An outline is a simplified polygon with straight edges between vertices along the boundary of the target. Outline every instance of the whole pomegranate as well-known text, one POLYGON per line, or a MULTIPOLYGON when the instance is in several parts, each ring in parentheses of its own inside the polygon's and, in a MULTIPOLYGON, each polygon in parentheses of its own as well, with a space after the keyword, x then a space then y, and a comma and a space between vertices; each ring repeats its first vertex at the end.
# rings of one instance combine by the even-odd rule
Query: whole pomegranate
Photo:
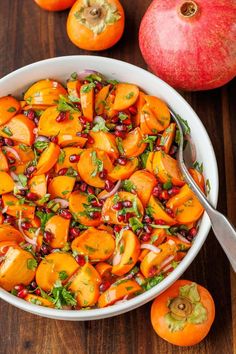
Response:
POLYGON ((172 0, 154 0, 149 7, 144 16, 141 23, 139 35, 139 43, 142 54, 150 69, 158 76, 176 88, 186 90, 205 90, 220 87, 236 76, 236 0, 198 0, 194 1, 172 0))

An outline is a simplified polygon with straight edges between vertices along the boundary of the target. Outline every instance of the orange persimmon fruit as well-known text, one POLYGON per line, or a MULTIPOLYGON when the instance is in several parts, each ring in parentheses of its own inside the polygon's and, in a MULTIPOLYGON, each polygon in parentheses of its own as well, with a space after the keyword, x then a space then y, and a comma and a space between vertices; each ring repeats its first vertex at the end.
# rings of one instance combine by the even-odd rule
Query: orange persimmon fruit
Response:
POLYGON ((34 0, 37 5, 43 9, 49 11, 62 11, 69 8, 74 4, 76 0, 34 0))
POLYGON ((208 333, 211 327, 215 317, 215 309, 214 300, 207 289, 197 284, 187 280, 178 280, 154 300, 151 309, 151 319, 152 325, 156 333, 165 340, 173 344, 180 346, 192 346, 198 343, 204 339, 208 333))
POLYGON ((92 2, 87 4, 87 6, 83 0, 78 0, 71 9, 67 20, 67 33, 71 41, 80 48, 85 50, 96 51, 108 49, 118 42, 122 35, 124 30, 125 17, 123 8, 119 0, 101 0, 99 2, 92 2))
POLYGON ((0 97, 0 125, 2 125, 6 123, 14 116, 15 116, 20 109, 21 107, 20 102, 13 97, 11 96, 0 97))

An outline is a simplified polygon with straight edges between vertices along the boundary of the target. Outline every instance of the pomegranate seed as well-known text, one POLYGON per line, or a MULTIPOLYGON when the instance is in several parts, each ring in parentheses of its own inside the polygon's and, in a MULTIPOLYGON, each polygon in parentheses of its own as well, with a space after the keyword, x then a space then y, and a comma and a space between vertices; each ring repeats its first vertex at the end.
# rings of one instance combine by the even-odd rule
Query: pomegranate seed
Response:
POLYGON ((137 108, 134 106, 129 107, 128 109, 131 114, 132 115, 136 115, 137 113, 137 108))
POLYGON ((72 218, 72 214, 68 211, 70 210, 63 209, 60 209, 59 211, 59 215, 64 218, 67 219, 71 219, 72 218))
POLYGON ((24 288, 25 290, 25 286, 22 284, 17 284, 19 285, 15 285, 14 288, 17 292, 18 290, 18 292, 23 290, 24 288))
POLYGON ((66 174, 68 170, 68 168, 63 168, 59 170, 58 173, 59 176, 62 176, 66 174))
POLYGON ((117 125, 115 128, 116 131, 122 132, 126 132, 127 131, 127 127, 124 125, 117 125))
POLYGON ((4 208, 2 207, 4 206, 2 198, 0 198, 0 208, 4 208))
POLYGON ((111 123, 117 123, 119 121, 119 117, 118 116, 114 116, 111 120, 111 123))
POLYGON ((105 190, 109 192, 110 191, 114 188, 114 183, 109 180, 106 180, 105 183, 105 190))
POLYGON ((88 122, 86 118, 87 117, 81 116, 79 119, 82 124, 85 125, 86 125, 87 121, 88 122))
POLYGON ((169 152, 169 155, 173 156, 177 151, 177 147, 174 145, 172 145, 169 152))
POLYGON ((167 190, 164 190, 160 193, 159 197, 164 200, 168 200, 170 196, 169 195, 168 191, 167 190))
POLYGON ((23 299, 27 296, 28 292, 28 290, 27 289, 23 289, 21 290, 17 293, 17 295, 18 297, 23 299))
POLYGON ((169 208, 165 208, 167 209, 165 210, 168 215, 173 218, 175 217, 173 210, 169 208))
POLYGON ((102 282, 99 287, 100 292, 104 292, 105 291, 110 287, 111 283, 108 281, 106 280, 102 282))
POLYGON ((168 190, 169 195, 172 196, 173 196, 179 193, 180 189, 179 187, 172 187, 172 188, 168 190))
POLYGON ((94 143, 94 139, 89 135, 88 136, 88 142, 89 144, 93 144, 94 143))
POLYGON ((26 197, 29 201, 30 200, 34 201, 38 199, 38 195, 37 194, 32 192, 28 192, 26 195, 26 197))
POLYGON ((88 186, 87 189, 87 193, 90 194, 94 194, 95 192, 94 188, 90 186, 88 186))
POLYGON ((114 232, 119 233, 121 229, 121 226, 117 225, 114 225, 114 229, 113 227, 114 232))
POLYGON ((81 266, 85 265, 86 261, 85 262, 85 257, 82 255, 77 255, 75 258, 76 262, 81 266))
POLYGON ((102 169, 104 170, 99 173, 99 177, 104 180, 107 178, 108 173, 106 169, 102 169))
POLYGON ((84 138, 88 138, 88 134, 86 133, 80 133, 79 137, 80 136, 84 138))
POLYGON ((34 120, 35 116, 36 116, 34 111, 32 110, 28 110, 27 112, 27 116, 30 120, 34 120))
POLYGON ((80 189, 82 192, 86 192, 87 188, 87 184, 83 182, 82 183, 80 186, 80 189))
POLYGON ((131 208, 133 205, 133 203, 131 201, 127 200, 126 200, 122 202, 123 206, 123 207, 127 208, 131 208))
POLYGON ((32 287, 30 288, 36 289, 37 287, 37 283, 34 281, 32 281, 30 285, 32 287))
POLYGON ((152 222, 152 218, 150 216, 146 215, 145 215, 143 220, 145 221, 143 222, 150 223, 152 222))
POLYGON ((70 155, 69 160, 70 162, 74 163, 79 161, 80 159, 80 155, 72 154, 74 155, 70 155))
POLYGON ((103 86, 100 82, 96 82, 96 86, 97 90, 101 91, 100 90, 104 87, 103 86))
POLYGON ((79 236, 80 234, 80 229, 76 227, 72 227, 71 229, 70 227, 69 234, 69 235, 73 237, 74 238, 79 236))
POLYGON ((94 211, 89 214, 92 219, 99 219, 101 216, 101 212, 97 211, 94 211))
POLYGON ((28 230, 32 227, 31 223, 27 222, 23 222, 22 221, 21 226, 24 230, 28 230))
POLYGON ((159 197, 159 193, 163 190, 162 189, 160 185, 159 183, 158 185, 156 185, 153 189, 152 193, 154 197, 159 197))
POLYGON ((30 166, 26 169, 25 174, 28 178, 29 177, 36 171, 36 167, 34 166, 30 166))
POLYGON ((4 144, 4 138, 2 137, 0 137, 0 146, 1 148, 4 144))
POLYGON ((102 207, 103 205, 103 204, 102 200, 97 200, 95 199, 91 201, 91 205, 94 207, 102 207))
POLYGON ((157 272, 157 268, 154 266, 150 269, 149 273, 149 277, 153 277, 156 273, 157 272))
POLYGON ((8 146, 14 146, 14 144, 13 140, 12 140, 9 138, 4 138, 4 144, 8 146))
POLYGON ((162 151, 166 148, 163 146, 157 145, 154 150, 157 151, 162 151))
POLYGON ((125 215, 118 215, 117 218, 119 222, 124 222, 125 220, 125 215))
POLYGON ((80 189, 80 185, 79 182, 76 182, 74 186, 73 191, 76 191, 80 189))
POLYGON ((50 253, 51 252, 51 248, 47 245, 43 244, 41 247, 41 249, 40 249, 44 256, 45 255, 46 255, 50 253))
POLYGON ((38 287, 35 291, 35 294, 39 296, 41 296, 41 291, 38 287))
POLYGON ((125 132, 117 131, 117 129, 114 133, 116 137, 125 138, 126 134, 125 132))
POLYGON ((189 237, 194 238, 195 237, 197 233, 197 229, 194 227, 192 227, 189 231, 188 236, 191 236, 189 237))
POLYGON ((56 123, 57 122, 59 123, 65 121, 67 117, 66 113, 64 112, 60 112, 56 119, 56 123))
POLYGON ((53 234, 49 231, 44 231, 44 238, 45 242, 50 243, 53 239, 54 238, 53 234))
POLYGON ((134 214, 132 213, 127 213, 126 212, 124 221, 127 223, 130 221, 128 220, 134 216, 134 214))
POLYGON ((180 232, 178 233, 184 237, 188 236, 187 235, 187 231, 185 230, 181 230, 177 231, 180 232))
POLYGON ((123 157, 119 157, 117 160, 117 163, 123 166, 127 164, 128 161, 127 158, 123 157))
POLYGON ((16 219, 12 216, 8 215, 6 215, 4 221, 4 223, 14 224, 15 220, 16 219))
MULTIPOLYGON (((128 118, 126 119, 122 122, 122 123, 127 126, 130 126, 132 123, 130 119, 128 118)), ((129 127, 127 127, 128 129, 129 131, 129 127)))
POLYGON ((146 233, 142 235, 142 241, 147 242, 150 240, 151 236, 149 233, 146 233))
POLYGON ((156 219, 155 222, 156 225, 165 225, 166 223, 164 220, 160 219, 156 219))
POLYGON ((123 205, 121 201, 118 202, 112 206, 112 210, 113 209, 117 211, 121 210, 123 207, 123 205))
POLYGON ((56 144, 58 143, 58 136, 52 136, 50 139, 50 141, 56 144))
POLYGON ((145 230, 147 234, 151 234, 153 230, 151 226, 149 225, 145 225, 144 227, 144 231, 145 230))

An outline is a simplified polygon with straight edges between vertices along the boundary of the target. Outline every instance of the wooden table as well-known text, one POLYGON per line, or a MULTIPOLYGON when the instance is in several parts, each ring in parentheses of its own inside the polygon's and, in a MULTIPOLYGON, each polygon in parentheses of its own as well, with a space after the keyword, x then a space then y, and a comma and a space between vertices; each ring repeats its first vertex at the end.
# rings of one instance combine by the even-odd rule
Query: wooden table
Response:
MULTIPOLYGON (((0 325, 0 353, 4 354, 8 353, 57 354, 64 353, 93 354, 100 353, 127 354, 136 353, 141 354, 194 353, 227 354, 236 353, 235 345, 236 341, 236 281, 235 276, 231 274, 228 262, 222 250, 211 231, 204 246, 195 260, 183 277, 200 283, 208 288, 214 297, 216 305, 216 318, 210 333, 202 343, 192 348, 183 349, 170 345, 158 337, 153 330, 150 323, 150 303, 131 312, 114 318, 89 322, 65 322, 46 319, 31 315, 15 308, 2 301, 0 303, 1 320, 0 325)), ((0 0, 0 77, 27 64, 50 57, 75 54, 89 54, 75 47, 68 39, 65 27, 67 12, 57 13, 48 13, 39 9, 32 0, 0 0)), ((192 106, 201 118, 210 136, 213 143, 218 162, 220 183, 219 210, 225 213, 236 223, 236 142, 235 138, 236 126, 236 101, 235 97, 236 87, 236 80, 220 89, 207 92, 189 93, 183 93, 184 97, 192 106)), ((132 63, 144 68, 146 67, 139 50, 137 38, 140 20, 150 2, 146 0, 139 0, 133 1, 123 0, 127 22, 125 33, 120 43, 110 50, 95 54, 116 58, 132 63)))

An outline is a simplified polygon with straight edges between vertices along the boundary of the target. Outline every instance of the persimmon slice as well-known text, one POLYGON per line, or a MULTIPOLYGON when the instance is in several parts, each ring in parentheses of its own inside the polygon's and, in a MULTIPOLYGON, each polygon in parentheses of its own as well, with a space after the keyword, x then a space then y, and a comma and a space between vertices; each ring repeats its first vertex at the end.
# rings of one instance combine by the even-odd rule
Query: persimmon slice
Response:
MULTIPOLYGON (((127 273, 133 268, 137 261, 140 253, 140 243, 138 238, 132 231, 128 230, 124 230, 122 233, 122 237, 121 240, 123 247, 123 252, 121 256, 120 262, 112 267, 112 273, 116 275, 121 276, 127 273)), ((119 252, 120 254, 119 244, 118 247, 117 252, 119 252)))
POLYGON ((41 287, 45 291, 51 291, 56 281, 60 279, 60 272, 64 272, 67 276, 67 280, 74 274, 79 267, 77 262, 75 260, 70 254, 62 252, 56 252, 45 256, 40 263, 37 269, 36 274, 36 281, 39 287, 41 287))
POLYGON ((100 230, 94 229, 96 228, 91 227, 75 239, 73 241, 71 245, 72 250, 76 250, 81 254, 87 255, 91 261, 102 261, 110 258, 114 251, 115 247, 115 243, 114 239, 111 234, 106 231, 100 230))
POLYGON ((51 199, 58 198, 58 197, 61 198, 68 199, 72 191, 76 180, 75 177, 65 176, 55 176, 51 181, 48 187, 48 192, 50 195, 51 199))
POLYGON ((133 185, 138 196, 142 203, 145 208, 146 206, 152 193, 153 189, 157 182, 155 177, 154 176, 154 175, 147 171, 141 170, 137 170, 139 171, 134 172, 129 179, 133 185))
POLYGON ((70 222, 70 220, 64 218, 59 215, 53 215, 47 222, 45 226, 45 230, 50 232, 52 235, 52 239, 50 242, 50 246, 53 248, 57 248, 61 249, 61 248, 65 247, 67 241, 69 228, 70 222))
POLYGON ((133 130, 129 132, 125 138, 121 143, 124 151, 124 155, 128 157, 134 157, 138 156, 143 153, 147 145, 147 144, 143 142, 143 135, 139 127, 138 127, 133 130))
POLYGON ((114 110, 121 111, 133 105, 136 101, 138 97, 139 93, 139 89, 136 85, 125 83, 120 83, 116 85, 116 94, 114 102, 113 107, 114 110))
POLYGON ((0 126, 0 136, 14 140, 14 141, 28 145, 32 145, 35 137, 34 132, 35 125, 34 122, 29 119, 24 115, 22 114, 18 114, 10 119, 5 125, 0 126))
POLYGON ((2 125, 8 122, 13 116, 17 114, 21 107, 20 102, 13 97, 11 96, 0 97, 0 125, 2 125))
POLYGON ((169 181, 173 184, 177 186, 183 186, 185 182, 178 166, 178 161, 173 158, 169 155, 167 154, 163 151, 158 151, 154 153, 153 164, 153 170, 155 175, 159 178, 162 183, 165 183, 169 181))
POLYGON ((14 182, 12 178, 7 172, 1 171, 0 172, 0 195, 8 193, 12 191, 13 191, 14 187, 14 182))
POLYGON ((48 146, 42 153, 38 161, 37 166, 37 170, 35 173, 35 175, 40 175, 45 173, 49 171, 55 164, 56 163, 60 153, 60 149, 59 146, 51 142, 48 146))

